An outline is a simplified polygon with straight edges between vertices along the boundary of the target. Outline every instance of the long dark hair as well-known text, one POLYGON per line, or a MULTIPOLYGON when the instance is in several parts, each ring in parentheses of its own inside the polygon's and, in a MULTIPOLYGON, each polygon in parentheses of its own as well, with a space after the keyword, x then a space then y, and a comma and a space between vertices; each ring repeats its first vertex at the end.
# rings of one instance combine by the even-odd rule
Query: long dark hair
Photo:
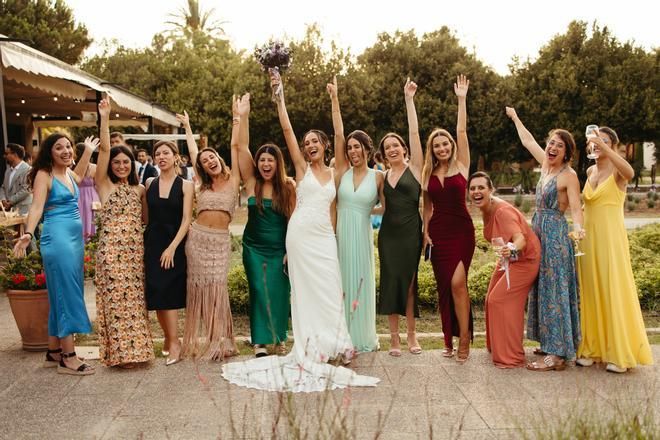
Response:
POLYGON ((28 181, 32 188, 38 171, 42 170, 46 171, 50 174, 52 171, 53 165, 52 148, 57 141, 62 138, 66 138, 73 147, 73 144, 70 138, 65 134, 60 132, 56 132, 47 137, 41 144, 37 156, 33 161, 32 168, 28 176, 28 181))
POLYGON ((265 181, 258 169, 259 158, 264 154, 270 154, 275 158, 276 164, 276 168, 275 173, 272 179, 273 190, 272 203, 273 210, 289 218, 295 207, 293 196, 295 192, 290 181, 288 181, 283 155, 279 147, 273 144, 263 144, 257 151, 255 155, 255 193, 256 205, 260 212, 263 212, 263 188, 265 181))
POLYGON ((371 159, 373 150, 373 142, 369 135, 365 132, 361 130, 355 130, 346 137, 345 144, 344 152, 346 159, 350 161, 348 154, 348 142, 350 139, 354 139, 361 145, 363 152, 365 161, 368 165, 371 159))
POLYGON ((220 164, 221 168, 221 176, 226 180, 230 179, 231 173, 229 169, 222 157, 220 157, 216 150, 209 147, 204 148, 198 153, 195 165, 196 172, 201 181, 200 190, 206 190, 212 188, 213 179, 204 169, 201 162, 201 157, 204 152, 210 152, 216 156, 220 164))
POLYGON ((123 145, 117 145, 119 146, 112 147, 110 151, 110 156, 108 164, 107 174, 112 183, 115 184, 120 180, 114 173, 112 170, 112 160, 117 156, 122 153, 126 155, 130 160, 131 165, 131 169, 128 178, 128 184, 132 186, 138 185, 139 182, 135 167, 135 160, 131 150, 127 147, 123 145))

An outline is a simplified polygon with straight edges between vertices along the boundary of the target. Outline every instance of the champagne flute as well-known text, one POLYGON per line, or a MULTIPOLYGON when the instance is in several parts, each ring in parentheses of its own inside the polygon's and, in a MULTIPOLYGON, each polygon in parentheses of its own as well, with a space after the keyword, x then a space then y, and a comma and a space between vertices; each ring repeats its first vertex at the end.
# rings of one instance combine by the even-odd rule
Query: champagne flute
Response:
POLYGON ((503 247, 504 249, 505 243, 502 237, 494 237, 491 239, 491 243, 496 253, 500 259, 500 266, 499 271, 505 271, 504 263, 504 259, 501 254, 503 247))
POLYGON ((579 244, 580 239, 581 241, 581 235, 582 229, 581 225, 575 223, 573 231, 569 232, 569 237, 573 240, 574 250, 574 256, 577 257, 585 255, 580 249, 579 244))
MULTIPOLYGON (((595 124, 591 124, 586 127, 585 134, 587 139, 594 137, 596 137, 598 132, 599 127, 595 124)), ((589 151, 587 155, 587 159, 594 160, 598 158, 598 156, 594 151, 594 145, 593 143, 589 143, 589 151)))

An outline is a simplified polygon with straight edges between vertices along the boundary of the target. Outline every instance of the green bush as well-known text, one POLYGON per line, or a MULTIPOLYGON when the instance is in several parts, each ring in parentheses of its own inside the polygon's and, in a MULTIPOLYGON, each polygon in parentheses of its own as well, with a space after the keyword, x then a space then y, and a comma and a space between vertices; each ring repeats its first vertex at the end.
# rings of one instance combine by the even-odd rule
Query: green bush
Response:
POLYGON ((483 306, 484 304, 487 291, 493 271, 495 270, 496 262, 492 261, 478 267, 472 266, 468 278, 468 290, 473 306, 483 306))
POLYGON ((656 264, 647 266, 640 270, 635 272, 635 280, 638 290, 638 294, 640 305, 644 310, 657 311, 660 309, 660 267, 656 261, 656 264))
POLYGON ((647 207, 651 209, 655 207, 655 200, 651 198, 648 198, 647 201, 647 207))
POLYGON ((625 203, 625 204, 627 211, 631 212, 635 210, 636 206, 636 204, 634 200, 633 200, 625 203))
POLYGON ((629 240, 631 245, 636 244, 641 247, 649 250, 660 258, 660 223, 653 223, 629 232, 629 240))
POLYGON ((418 275, 418 287, 419 299, 418 303, 421 308, 432 310, 437 310, 438 298, 437 285, 431 263, 427 261, 422 261, 419 266, 418 275))
POLYGON ((522 204, 523 202, 523 198, 522 194, 519 193, 515 195, 514 201, 514 205, 519 208, 522 204))
POLYGON ((633 200, 633 195, 629 193, 626 196, 626 200, 630 202, 631 201, 633 200))
POLYGON ((229 270, 228 276, 228 290, 231 309, 232 313, 241 314, 247 314, 249 310, 249 288, 247 279, 243 265, 238 265, 229 270))
POLYGON ((528 213, 530 212, 532 207, 532 203, 529 199, 525 199, 522 204, 521 210, 522 208, 523 213, 528 213))

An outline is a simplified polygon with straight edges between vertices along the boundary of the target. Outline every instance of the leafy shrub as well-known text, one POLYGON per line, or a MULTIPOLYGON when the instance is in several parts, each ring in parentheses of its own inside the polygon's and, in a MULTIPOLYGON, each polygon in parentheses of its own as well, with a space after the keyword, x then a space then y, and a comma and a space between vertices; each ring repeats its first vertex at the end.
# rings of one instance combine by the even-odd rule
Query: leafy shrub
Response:
MULTIPOLYGON (((641 247, 649 250, 658 257, 660 257, 660 223, 653 223, 629 232, 629 240, 632 246, 633 243, 641 247)), ((633 254, 633 259, 635 258, 633 254)))
POLYGON ((629 193, 626 195, 626 199, 628 202, 633 201, 633 195, 629 193))
POLYGON ((515 195, 514 201, 514 205, 519 208, 522 204, 523 202, 523 198, 522 194, 519 193, 515 195))
POLYGON ((496 266, 496 262, 492 261, 478 267, 472 266, 468 278, 468 290, 473 306, 483 306, 492 274, 496 266))
POLYGON ((527 214, 528 213, 531 211, 532 205, 531 201, 527 199, 525 199, 522 204, 522 206, 521 208, 523 212, 527 214))
POLYGON ((418 275, 419 306, 423 308, 435 310, 437 309, 438 299, 437 285, 431 263, 427 261, 422 261, 419 266, 418 275))
POLYGON ((232 313, 243 314, 247 314, 249 310, 249 288, 247 279, 243 265, 238 265, 229 270, 228 276, 228 291, 232 313))
POLYGON ((655 207, 655 200, 651 198, 648 198, 647 201, 647 207, 651 209, 655 207))
POLYGON ((627 211, 631 212, 635 210, 636 206, 636 204, 634 200, 626 202, 625 206, 626 206, 627 211))
POLYGON ((656 264, 644 267, 644 268, 635 272, 635 280, 638 290, 638 295, 641 307, 645 310, 658 311, 660 308, 660 267, 656 261, 656 264))
POLYGON ((23 290, 37 290, 46 288, 46 279, 40 253, 37 251, 32 251, 27 256, 20 258, 15 258, 11 252, 8 252, 6 261, 0 269, 0 283, 4 289, 23 290))

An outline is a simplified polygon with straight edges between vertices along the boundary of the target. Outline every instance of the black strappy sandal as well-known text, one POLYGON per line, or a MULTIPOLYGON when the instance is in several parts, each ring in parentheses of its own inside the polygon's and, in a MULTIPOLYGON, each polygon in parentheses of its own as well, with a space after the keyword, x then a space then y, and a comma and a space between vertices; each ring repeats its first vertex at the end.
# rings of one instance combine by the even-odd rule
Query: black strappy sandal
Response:
POLYGON ((67 367, 65 363, 64 364, 64 359, 76 357, 76 352, 72 352, 68 353, 61 353, 61 359, 57 368, 57 374, 65 374, 79 376, 83 376, 95 374, 95 370, 92 366, 88 364, 83 362, 79 367, 75 369, 67 367))
POLYGON ((63 349, 59 348, 58 349, 52 350, 48 349, 46 353, 46 359, 43 364, 43 368, 56 368, 59 364, 59 360, 54 358, 51 354, 61 354, 63 349))

